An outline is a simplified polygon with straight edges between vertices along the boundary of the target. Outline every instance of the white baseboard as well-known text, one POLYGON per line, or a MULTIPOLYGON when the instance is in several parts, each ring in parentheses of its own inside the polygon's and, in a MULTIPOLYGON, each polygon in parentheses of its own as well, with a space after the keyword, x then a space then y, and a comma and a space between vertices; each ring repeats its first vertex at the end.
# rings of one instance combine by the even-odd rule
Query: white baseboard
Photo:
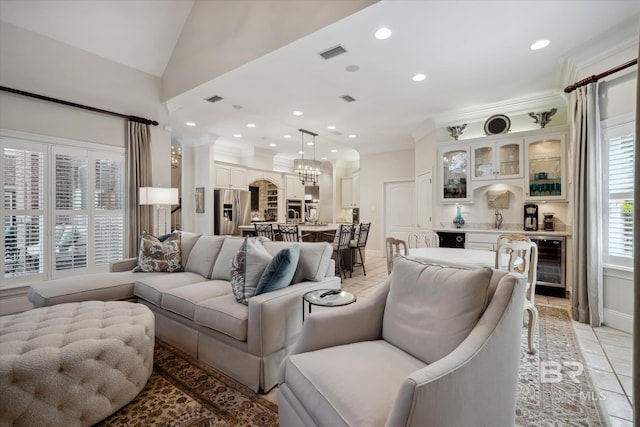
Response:
POLYGON ((7 296, 3 296, 0 300, 0 316, 18 313, 32 309, 33 305, 28 301, 27 294, 25 293, 23 294, 19 294, 7 296))
POLYGON ((366 249, 366 255, 368 255, 376 257, 386 257, 386 255, 385 251, 377 250, 366 249))
POLYGON ((628 333, 632 333, 633 329, 633 316, 625 313, 620 312, 605 308, 604 313, 603 325, 628 333))

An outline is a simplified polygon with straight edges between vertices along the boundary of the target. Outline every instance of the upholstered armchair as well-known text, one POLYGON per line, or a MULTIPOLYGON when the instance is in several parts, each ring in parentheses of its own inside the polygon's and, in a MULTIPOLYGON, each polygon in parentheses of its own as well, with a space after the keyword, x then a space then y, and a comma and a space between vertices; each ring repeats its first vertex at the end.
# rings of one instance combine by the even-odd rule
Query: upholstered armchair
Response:
POLYGON ((279 420, 281 426, 444 426, 514 426, 521 334, 522 314, 526 281, 524 276, 492 269, 457 265, 446 266, 396 255, 393 272, 374 292, 352 305, 313 313, 305 321, 300 340, 281 364, 279 398, 279 420))

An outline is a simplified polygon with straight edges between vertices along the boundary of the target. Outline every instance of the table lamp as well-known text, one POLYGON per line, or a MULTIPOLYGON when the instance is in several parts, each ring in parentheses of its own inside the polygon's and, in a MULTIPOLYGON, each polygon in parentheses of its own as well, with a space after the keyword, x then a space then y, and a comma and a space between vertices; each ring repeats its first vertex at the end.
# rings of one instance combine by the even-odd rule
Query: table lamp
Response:
POLYGON ((139 187, 139 201, 140 205, 156 205, 156 221, 157 221, 154 232, 157 235, 165 234, 169 232, 167 228, 167 210, 166 205, 174 205, 179 203, 178 188, 145 187, 139 187), (162 225, 161 229, 159 219, 161 208, 164 212, 162 225))

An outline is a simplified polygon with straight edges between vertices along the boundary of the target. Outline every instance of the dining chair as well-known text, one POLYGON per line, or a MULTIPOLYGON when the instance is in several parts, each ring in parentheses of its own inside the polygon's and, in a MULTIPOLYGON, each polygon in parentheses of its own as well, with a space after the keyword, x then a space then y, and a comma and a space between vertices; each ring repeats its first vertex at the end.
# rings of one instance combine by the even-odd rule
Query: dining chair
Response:
POLYGON ((278 232, 280 237, 282 241, 297 242, 301 240, 300 238, 299 229, 298 225, 288 225, 278 224, 278 232))
POLYGON ((409 234, 408 239, 408 248, 431 247, 439 247, 439 238, 438 234, 432 231, 428 231, 420 231, 414 232, 409 234))
POLYGON ((388 274, 390 274, 392 270, 393 266, 393 259, 396 254, 408 255, 408 248, 406 242, 402 240, 390 237, 386 237, 386 250, 387 264, 388 274))
POLYGON ((336 273, 342 278, 343 273, 346 280, 346 269, 344 261, 344 252, 350 250, 350 244, 353 232, 353 225, 341 224, 336 233, 336 239, 331 245, 336 258, 336 273))
POLYGON ((275 240, 275 236, 272 224, 262 224, 254 223, 255 232, 256 236, 261 237, 265 237, 273 241, 275 240))
POLYGON ((350 241, 351 257, 351 269, 350 276, 351 278, 354 268, 354 267, 358 266, 362 267, 364 276, 366 276, 366 269, 365 269, 363 252, 362 251, 366 246, 367 241, 371 223, 363 224, 365 223, 360 223, 358 230, 355 235, 353 240, 350 241), (361 261, 357 262, 358 255, 360 260, 361 261))
MULTIPOLYGON (((514 233, 507 234, 500 234, 497 239, 495 250, 495 262, 494 267, 498 269, 501 264, 506 264, 504 252, 500 260, 498 254, 500 248, 504 243, 508 243, 522 241, 531 243, 531 241, 527 235, 514 233)), ((516 257, 515 262, 518 263, 522 262, 516 257)))
POLYGON ((511 235, 507 236, 501 235, 498 240, 498 244, 496 254, 496 268, 499 269, 519 273, 527 277, 527 288, 525 294, 525 302, 524 309, 529 314, 528 325, 528 349, 530 354, 534 354, 536 350, 533 343, 533 333, 537 329, 538 319, 538 312, 535 306, 535 289, 537 278, 538 250, 537 245, 529 240, 528 237, 519 235, 511 235))

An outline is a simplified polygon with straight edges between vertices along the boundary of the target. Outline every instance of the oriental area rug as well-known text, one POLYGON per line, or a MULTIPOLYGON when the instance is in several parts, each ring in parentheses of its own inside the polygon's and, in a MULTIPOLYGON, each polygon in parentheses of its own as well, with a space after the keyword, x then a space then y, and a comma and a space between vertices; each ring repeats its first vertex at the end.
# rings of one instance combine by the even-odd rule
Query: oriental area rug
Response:
MULTIPOLYGON (((277 406, 271 402, 221 373, 201 363, 157 339, 154 354, 154 370, 145 388, 132 402, 99 424, 99 426, 170 426, 174 427, 245 426, 278 426, 277 406)), ((565 309, 539 306, 539 334, 535 334, 536 354, 530 355, 527 351, 527 327, 523 328, 516 413, 516 426, 607 426, 602 397, 589 376, 584 359, 579 349, 569 314, 565 309)))
POLYGON ((589 374, 585 360, 579 348, 569 312, 561 308, 538 306, 539 314, 539 334, 535 334, 535 345, 537 352, 531 356, 527 350, 527 327, 523 327, 516 412, 516 426, 609 426, 604 405, 605 396, 600 393, 589 374))
POLYGON ((223 374, 192 358, 175 348, 161 341, 156 339, 153 372, 146 386, 134 400, 97 425, 102 426, 135 427, 148 426, 197 427, 248 426, 264 427, 278 426, 277 406, 249 389, 223 374))

